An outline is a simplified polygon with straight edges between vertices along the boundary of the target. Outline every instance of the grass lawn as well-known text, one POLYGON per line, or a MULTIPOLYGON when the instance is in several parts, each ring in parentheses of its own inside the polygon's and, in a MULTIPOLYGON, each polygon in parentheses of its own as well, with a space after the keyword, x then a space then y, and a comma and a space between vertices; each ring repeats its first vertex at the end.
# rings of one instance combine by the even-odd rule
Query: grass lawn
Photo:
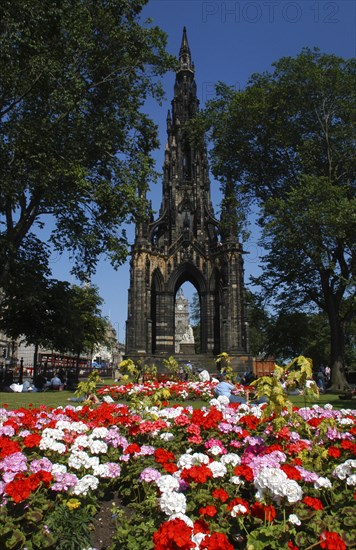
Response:
POLYGON ((74 396, 74 392, 68 391, 46 391, 44 392, 9 393, 0 392, 0 405, 2 408, 4 404, 7 404, 9 409, 16 409, 21 407, 28 408, 31 403, 35 408, 43 405, 50 407, 64 406, 69 404, 68 398, 74 396))
MULTIPOLYGON (((21 407, 28 408, 31 404, 35 407, 42 405, 49 407, 65 406, 69 404, 78 405, 67 401, 69 397, 74 397, 74 392, 68 391, 46 391, 44 392, 10 393, 0 392, 0 407, 7 403, 9 409, 16 409, 21 407)), ((312 402, 305 402, 302 396, 289 396, 292 403, 299 407, 310 406, 313 404, 318 404, 322 406, 328 403, 332 404, 335 409, 356 409, 356 399, 340 400, 338 394, 325 393, 327 394, 321 394, 319 400, 312 402)), ((182 402, 172 401, 169 403, 174 404, 192 405, 195 408, 199 408, 207 404, 205 401, 197 400, 187 401, 182 402)))

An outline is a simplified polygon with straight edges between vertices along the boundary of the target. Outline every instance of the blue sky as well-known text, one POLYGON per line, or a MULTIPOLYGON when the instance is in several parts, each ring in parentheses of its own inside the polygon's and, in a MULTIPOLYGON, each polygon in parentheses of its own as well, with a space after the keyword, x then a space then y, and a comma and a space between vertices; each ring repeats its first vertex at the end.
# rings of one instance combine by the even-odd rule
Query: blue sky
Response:
MULTIPOLYGON (((193 0, 150 0, 144 10, 142 19, 150 18, 168 34, 167 50, 174 55, 178 55, 182 34, 182 28, 186 26, 193 60, 195 64, 198 95, 202 108, 206 100, 213 97, 215 83, 222 81, 237 88, 243 88, 252 73, 270 70, 273 62, 284 56, 296 56, 304 46, 319 47, 322 52, 335 54, 345 58, 354 57, 356 52, 356 2, 352 0, 325 1, 321 0, 244 0, 233 2, 221 2, 193 0)), ((118 332, 120 341, 124 341, 129 281, 128 262, 115 272, 106 260, 102 260, 92 281, 97 285, 104 300, 103 314, 109 317, 118 332)), ((170 73, 162 80, 167 97, 161 107, 151 101, 147 102, 146 110, 159 128, 161 147, 155 153, 157 169, 161 170, 163 159, 163 150, 166 138, 165 118, 173 96, 174 74, 170 73)), ((258 274, 259 250, 257 242, 258 234, 253 228, 251 236, 244 248, 249 253, 245 257, 245 282, 252 275, 258 274)), ((57 257, 52 262, 53 276, 68 279, 68 263, 66 259, 57 257)), ((161 197, 161 186, 158 182, 151 193, 153 208, 159 209, 161 197)), ((218 184, 211 179, 211 186, 215 212, 219 211, 218 205, 220 198, 218 184)), ((185 294, 189 295, 190 289, 184 288, 185 294)), ((129 235, 134 235, 130 229, 129 235)))

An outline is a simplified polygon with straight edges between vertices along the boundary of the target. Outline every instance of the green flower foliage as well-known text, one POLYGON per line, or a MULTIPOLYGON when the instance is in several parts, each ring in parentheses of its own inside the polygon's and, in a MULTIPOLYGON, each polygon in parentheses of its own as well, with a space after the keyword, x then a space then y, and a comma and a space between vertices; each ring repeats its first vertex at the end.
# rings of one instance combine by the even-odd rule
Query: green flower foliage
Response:
POLYGON ((267 406, 264 410, 264 415, 266 418, 275 414, 279 423, 281 412, 286 408, 291 414, 292 410, 292 404, 288 398, 287 390, 293 390, 297 388, 307 391, 309 396, 318 397, 319 393, 316 385, 312 380, 312 360, 303 356, 299 356, 284 367, 276 365, 273 375, 269 376, 262 376, 250 384, 256 388, 256 393, 258 398, 265 396, 269 399, 267 406), (308 389, 307 381, 311 383, 308 389))
POLYGON ((217 367, 220 371, 226 375, 227 380, 233 381, 234 374, 233 370, 231 366, 231 360, 229 356, 226 352, 222 352, 217 356, 216 363, 217 367))
POLYGON ((97 385, 102 382, 99 372, 96 370, 92 370, 88 377, 86 381, 83 381, 78 384, 75 394, 78 397, 83 397, 87 398, 91 395, 96 393, 97 385))

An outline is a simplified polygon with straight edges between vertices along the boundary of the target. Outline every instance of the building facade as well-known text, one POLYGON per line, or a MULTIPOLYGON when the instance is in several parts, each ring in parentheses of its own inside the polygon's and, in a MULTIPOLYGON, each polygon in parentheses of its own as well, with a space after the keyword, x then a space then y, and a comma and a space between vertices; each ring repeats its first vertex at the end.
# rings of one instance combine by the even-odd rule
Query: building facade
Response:
POLYGON ((175 81, 172 108, 167 117, 167 142, 165 147, 163 171, 162 202, 158 217, 155 221, 152 215, 144 222, 137 225, 135 241, 131 251, 130 280, 126 334, 126 355, 130 358, 174 355, 176 347, 176 303, 180 286, 188 281, 194 286, 199 296, 200 310, 200 353, 212 356, 224 352, 245 361, 248 356, 244 301, 243 264, 243 251, 233 224, 225 221, 233 219, 234 213, 228 208, 229 201, 225 201, 220 220, 215 217, 210 196, 209 171, 206 146, 204 142, 194 145, 189 138, 187 124, 199 111, 194 67, 185 29, 184 28, 175 81))

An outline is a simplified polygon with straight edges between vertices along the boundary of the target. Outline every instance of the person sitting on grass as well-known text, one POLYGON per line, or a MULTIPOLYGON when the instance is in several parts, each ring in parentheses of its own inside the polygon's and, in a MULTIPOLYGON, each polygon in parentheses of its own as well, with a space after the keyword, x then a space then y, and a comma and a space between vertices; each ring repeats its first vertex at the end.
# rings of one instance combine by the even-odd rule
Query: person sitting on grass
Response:
POLYGON ((91 393, 86 397, 82 396, 74 397, 69 397, 68 400, 70 402, 74 402, 81 403, 85 402, 89 404, 97 404, 101 402, 95 393, 91 393))
MULTIPOLYGON (((219 397, 220 395, 228 397, 230 403, 235 403, 246 404, 247 402, 246 398, 241 396, 234 395, 232 392, 233 389, 235 389, 235 385, 231 384, 232 383, 226 381, 226 376, 224 373, 220 373, 218 376, 219 383, 217 385, 214 389, 214 393, 215 397, 219 397)), ((267 403, 268 400, 266 396, 261 396, 259 399, 253 400, 249 403, 254 404, 262 404, 267 403)))
POLYGON ((224 373, 220 373, 218 376, 219 383, 217 385, 214 389, 214 393, 215 397, 224 396, 229 398, 229 403, 235 403, 246 404, 246 398, 232 394, 232 390, 235 389, 235 386, 226 380, 226 377, 224 373))
POLYGON ((56 373, 53 378, 50 381, 50 386, 53 387, 58 387, 62 385, 62 381, 61 380, 56 373))

